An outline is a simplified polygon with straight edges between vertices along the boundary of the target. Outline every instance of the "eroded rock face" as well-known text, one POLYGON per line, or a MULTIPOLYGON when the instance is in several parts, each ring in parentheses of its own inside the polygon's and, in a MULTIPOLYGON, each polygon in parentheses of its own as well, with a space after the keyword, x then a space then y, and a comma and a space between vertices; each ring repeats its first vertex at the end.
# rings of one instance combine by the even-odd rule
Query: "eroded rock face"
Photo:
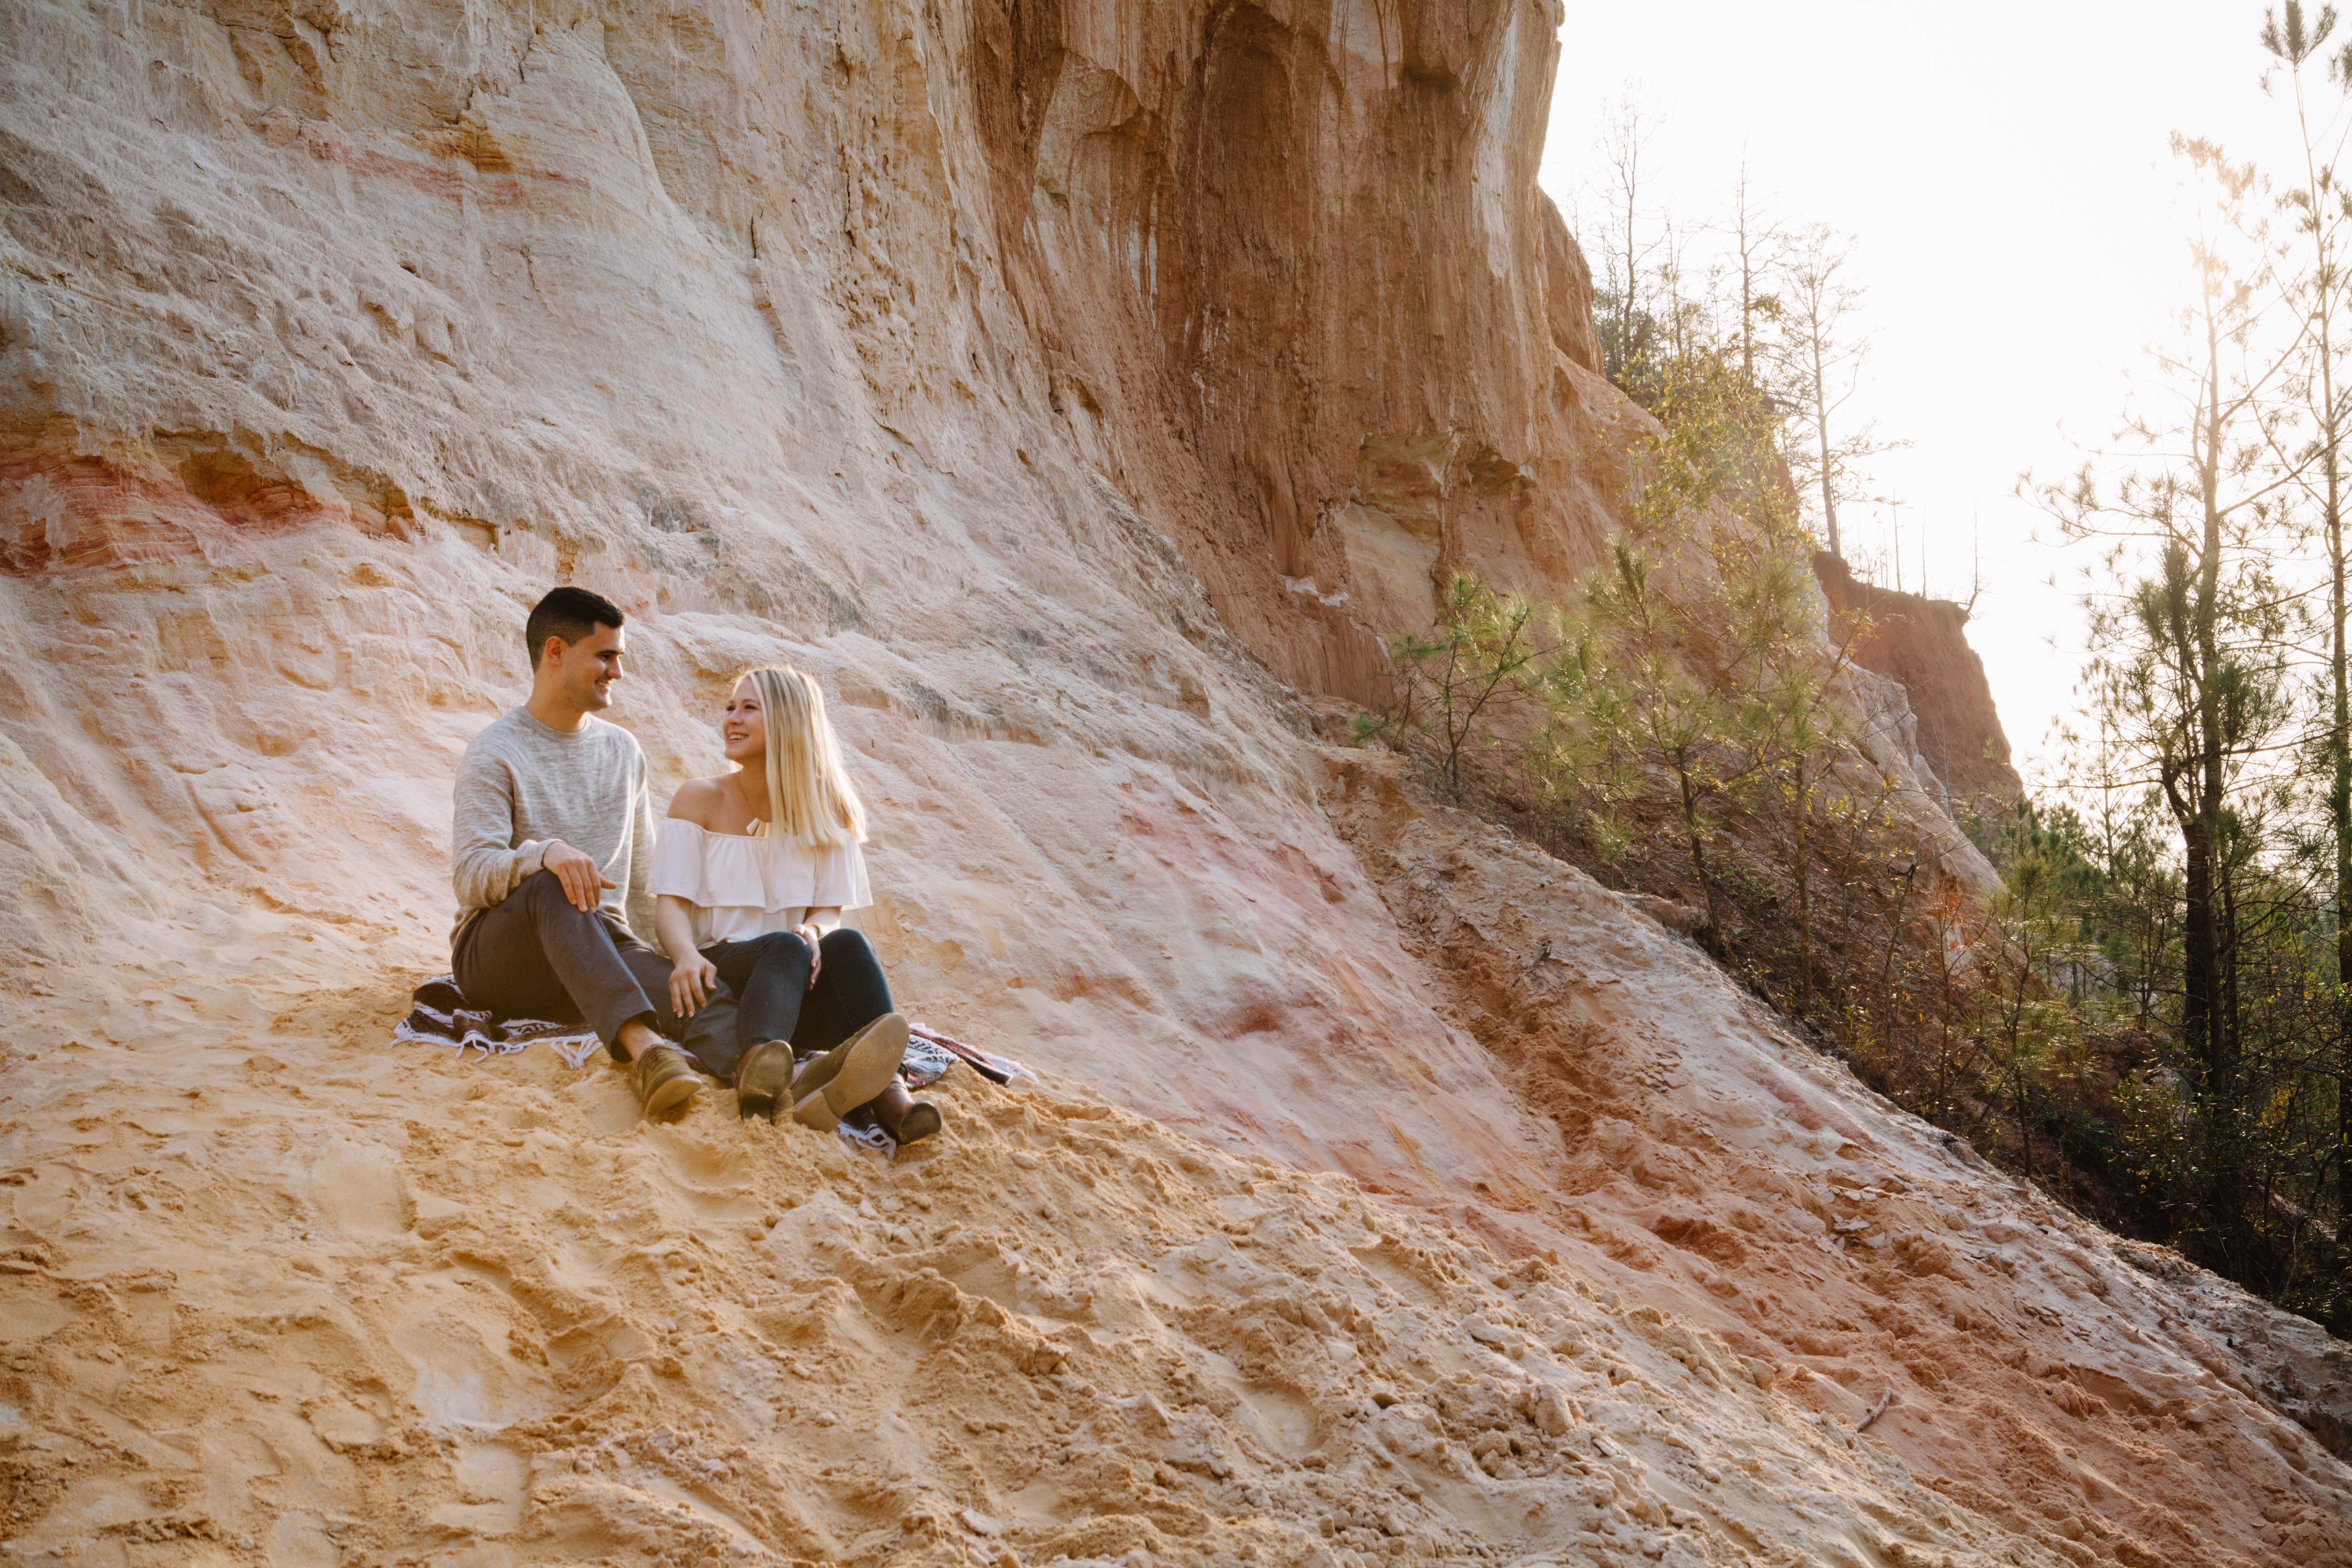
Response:
POLYGON ((1979 658, 1965 640, 1965 610, 1952 601, 1929 599, 1854 581, 1843 561, 1822 551, 1813 556, 1814 573, 1833 615, 1858 614, 1867 618, 1869 632, 1853 648, 1861 667, 1900 685, 1906 693, 1909 721, 1907 740, 1929 779, 1959 812, 1973 808, 1990 814, 2021 795, 2023 785, 2011 762, 2011 752, 1979 658))
MULTIPOLYGON (((1607 435, 1640 422, 1593 374, 1588 278, 1532 179, 1559 16, 1551 8, 1075 10, 79 5, 14 0, 0 134, 0 907, 17 944, 5 1061, 8 1525, 41 1551, 204 1539, 293 1562, 492 1542, 513 1560, 698 1551, 961 1559, 963 1541, 1206 1559, 1221 1528, 1297 1563, 1392 1542, 1442 1558, 1498 1531, 1537 1551, 1748 1559, 1997 1549, 2036 1561, 2185 1536, 2252 1561, 2330 1561, 2343 1472, 2221 1373, 2177 1414, 2189 1433, 2064 1516, 1945 1508, 1913 1476, 1982 1477, 1906 1396, 1851 1447, 1754 1373, 1832 1329, 1874 1279, 1796 1291, 1770 1332, 1649 1271, 1671 1310, 1599 1295, 1640 1203, 1592 1198, 1594 1160, 1659 1173, 1715 1138, 1710 1103, 1634 1081, 1588 1123, 1555 1114, 1506 1029, 1461 1003, 1448 953, 1507 980, 1496 953, 1433 938, 1398 887, 1398 847, 1462 838, 1456 918, 1624 952, 1625 1005, 1689 1052, 1764 1060, 1772 1035, 1631 905, 1528 870, 1382 795, 1378 842, 1328 791, 1299 689, 1349 694, 1454 563, 1524 586, 1566 582, 1604 535, 1607 435), (876 818, 874 934, 908 1008, 1154 1118, 1072 1140, 1062 1110, 963 1097, 926 1162, 1000 1249, 873 1230, 895 1180, 704 1109, 682 1133, 637 1133, 616 1077, 416 1058, 383 1044, 407 985, 446 961, 447 785, 465 740, 523 689, 522 614, 552 580, 593 585, 627 608, 635 668, 619 707, 667 787, 720 765, 710 717, 735 667, 791 658, 826 681, 876 818), (948 1352, 953 1408, 782 1394, 791 1359, 869 1390, 948 1352), (1333 1274, 1328 1292, 1284 1295, 1203 1242, 1213 1205, 1236 1227, 1296 1215, 1266 1275, 1333 1274), (1622 1333, 1679 1348, 1728 1403, 1683 1405, 1622 1333), (1242 1155, 1354 1179, 1380 1203, 1295 1176, 1256 1199, 1242 1155), (1076 1197, 1139 1140, 1196 1181, 1122 1164, 1123 1198, 1076 1197), (1031 1421, 1063 1359, 1107 1403, 1031 1421), (825 1435, 854 1420, 897 1468, 869 1485, 825 1435), (1465 1229, 1561 1273, 1488 1275, 1465 1229), (1738 1440, 1673 1436, 1667 1409, 1705 1410, 1738 1440), (1343 1377, 1292 1330, 1371 1348, 1343 1377), (1031 1481, 1104 1449, 1084 1485, 1031 1481), (1806 1501, 1767 1510, 1733 1470, 1806 1501)), ((1867 1149, 1887 1112, 1832 1085, 1722 1111, 1767 1182, 1833 1169, 1811 1116, 1867 1149)), ((1985 1418, 1977 1447, 2021 1472, 2076 1429, 1985 1418)), ((2098 1363, 2137 1387, 2174 1361, 2116 1330, 2098 1363)), ((1995 1305, 2030 1354, 2082 1359, 2061 1323, 1995 1305)), ((1715 1272, 1832 1267, 1809 1236, 1715 1272)), ((2003 1354, 1958 1329, 1937 1342, 1965 1369, 2003 1354)), ((2055 1270, 2057 1243, 2021 1229, 2017 1257, 2055 1270)), ((1530 1029, 1573 999, 1528 994, 1530 1029)))
POLYGON ((1531 183, 1554 47, 1549 11, 1089 14, 654 12, 168 9, 143 20, 73 4, 16 7, 10 101, 5 463, 16 875, 0 890, 36 955, 71 973, 127 944, 158 968, 298 995, 371 964, 431 965, 444 929, 446 784, 462 741, 520 686, 520 611, 553 579, 593 584, 634 614, 640 673, 621 707, 667 780, 718 765, 706 716, 728 671, 750 658, 798 658, 834 685, 884 807, 877 928, 983 1016, 1061 1039, 1170 1111, 1246 1125, 1299 1156, 1378 1171, 1486 1159, 1469 1109, 1419 1121, 1264 1108, 1260 1075, 1208 1062, 1267 1041, 1306 1061, 1436 1062, 1474 1096, 1493 1087, 1475 1049, 1433 1026, 1351 862, 1316 826, 1285 698, 1256 667, 1344 691, 1368 670, 1340 535, 1359 539, 1406 617, 1440 556, 1529 564, 1600 525, 1573 410, 1605 395, 1570 354, 1587 303, 1571 245, 1531 183), (1348 500, 1384 442, 1430 447, 1428 496, 1348 500))

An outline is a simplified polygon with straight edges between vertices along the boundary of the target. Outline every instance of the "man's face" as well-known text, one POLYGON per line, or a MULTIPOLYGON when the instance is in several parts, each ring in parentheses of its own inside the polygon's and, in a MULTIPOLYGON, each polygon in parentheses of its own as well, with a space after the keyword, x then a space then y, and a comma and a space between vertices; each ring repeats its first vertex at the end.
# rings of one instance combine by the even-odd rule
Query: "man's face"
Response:
POLYGON ((625 629, 599 625, 578 642, 565 647, 559 639, 551 639, 543 661, 551 666, 557 689, 567 701, 587 713, 611 707, 610 687, 625 675, 625 629))

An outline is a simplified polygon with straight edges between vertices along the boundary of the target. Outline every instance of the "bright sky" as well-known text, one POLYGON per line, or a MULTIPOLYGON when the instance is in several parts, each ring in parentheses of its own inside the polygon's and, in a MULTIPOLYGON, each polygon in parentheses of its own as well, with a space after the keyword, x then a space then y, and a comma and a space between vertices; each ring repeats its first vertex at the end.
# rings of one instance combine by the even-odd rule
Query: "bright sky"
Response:
MULTIPOLYGON (((2068 706, 2083 639, 2078 597, 2082 553, 2031 542, 2048 524, 2011 494, 2021 470, 2058 478, 2113 431, 2125 402, 2126 380, 2179 300, 2184 248, 2172 213, 2168 133, 2202 134, 2283 173, 2293 146, 2290 100, 2263 93, 2262 5, 2152 0, 2124 4, 1994 2, 1960 11, 1812 0, 1799 7, 1688 0, 1672 8, 1570 6, 1540 183, 1568 214, 1591 210, 1602 171, 1593 151, 1603 100, 1633 89, 1660 122, 1652 151, 1663 210, 1689 226, 1723 218, 1744 148, 1752 181, 1787 221, 1825 223, 1857 235, 1875 344, 1864 390, 1851 406, 1913 446, 1874 461, 1879 492, 1901 499, 1903 585, 1916 591, 1922 524, 1930 593, 1966 600, 1972 526, 1979 531, 1984 587, 1970 630, 2028 784, 2045 769, 2050 722, 2068 706)), ((1891 530, 1885 507, 1840 510, 1848 559, 1886 555, 1891 530)), ((2352 42, 2350 17, 2330 43, 2352 42)))

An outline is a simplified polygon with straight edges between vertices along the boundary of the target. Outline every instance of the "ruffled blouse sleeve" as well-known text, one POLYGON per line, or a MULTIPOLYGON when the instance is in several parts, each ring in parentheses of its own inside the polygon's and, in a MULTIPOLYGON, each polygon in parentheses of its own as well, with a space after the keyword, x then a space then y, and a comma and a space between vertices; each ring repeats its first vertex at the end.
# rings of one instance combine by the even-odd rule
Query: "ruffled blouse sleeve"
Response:
POLYGON ((806 902, 808 909, 838 908, 845 910, 871 907, 872 901, 868 874, 861 846, 853 840, 836 846, 816 848, 812 854, 811 894, 806 902))
POLYGON ((674 896, 705 908, 712 902, 707 884, 707 832, 698 825, 679 818, 667 818, 661 823, 648 879, 648 890, 655 896, 674 896))

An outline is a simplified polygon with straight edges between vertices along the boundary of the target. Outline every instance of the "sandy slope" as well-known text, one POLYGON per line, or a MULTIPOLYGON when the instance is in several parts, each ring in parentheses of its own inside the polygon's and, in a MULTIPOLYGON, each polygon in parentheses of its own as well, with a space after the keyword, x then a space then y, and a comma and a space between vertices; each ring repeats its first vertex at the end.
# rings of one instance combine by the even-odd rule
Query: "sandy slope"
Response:
POLYGON ((1353 1182, 1211 1151, 1067 1086, 999 1090, 963 1072, 943 1085, 952 1135, 891 1165, 800 1130, 742 1124, 709 1105, 677 1127, 640 1127, 616 1071, 571 1072, 546 1053, 478 1065, 379 1045, 378 1019, 357 1008, 286 1037, 189 1038, 169 1052, 68 1047, 13 1094, 2 1397, 10 1561, 957 1562, 1150 1554, 1160 1561, 1318 1563, 1370 1556, 1621 1563, 2061 1562, 2066 1527, 2021 1533, 1992 1502, 1937 1490, 1714 1335, 1536 1257, 1506 1267, 1483 1246, 1366 1199, 1353 1182))

